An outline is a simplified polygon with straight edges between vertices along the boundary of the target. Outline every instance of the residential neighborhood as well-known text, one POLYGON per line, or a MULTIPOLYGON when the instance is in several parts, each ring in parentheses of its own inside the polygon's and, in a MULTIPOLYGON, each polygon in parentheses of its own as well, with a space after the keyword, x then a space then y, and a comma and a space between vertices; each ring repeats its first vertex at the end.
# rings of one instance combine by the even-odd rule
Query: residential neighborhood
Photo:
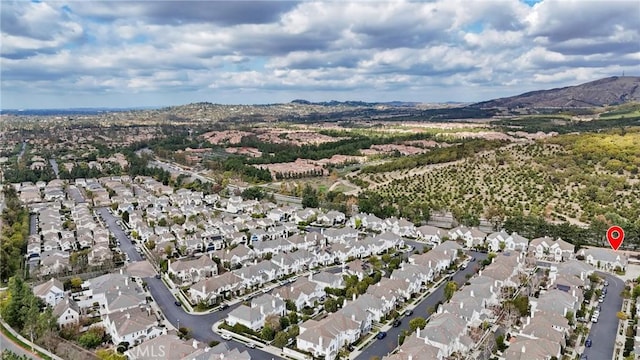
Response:
POLYGON ((400 331, 396 345, 378 356, 387 359, 452 359, 498 354, 500 359, 547 359, 580 356, 590 328, 596 325, 606 286, 598 272, 626 271, 628 257, 603 248, 579 248, 559 238, 542 237, 531 239, 503 230, 487 233, 477 228, 460 226, 449 229, 426 225, 417 226, 403 218, 382 219, 364 212, 349 216, 343 212, 245 199, 237 195, 226 197, 182 189, 175 191, 148 177, 121 177, 80 179, 68 184, 56 181, 46 184, 14 184, 21 198, 33 209, 31 233, 26 261, 33 266, 33 276, 40 280, 32 292, 51 307, 60 328, 89 323, 108 334, 112 345, 132 359, 147 359, 140 349, 166 344, 175 358, 200 359, 215 354, 225 359, 251 359, 257 353, 305 359, 361 358, 375 341, 385 341, 386 332, 411 319, 413 310, 439 288, 449 287, 456 272, 472 267, 465 280, 420 317, 425 324, 400 331), (193 331, 188 323, 173 322, 148 282, 157 281, 178 306, 170 309, 205 316, 217 314, 208 334, 193 331), (88 271, 101 272, 70 289, 60 279, 88 271), (202 336, 219 339, 208 347, 202 336), (133 245, 128 250, 120 245, 124 239, 133 245), (108 209, 108 220, 99 208, 108 209))

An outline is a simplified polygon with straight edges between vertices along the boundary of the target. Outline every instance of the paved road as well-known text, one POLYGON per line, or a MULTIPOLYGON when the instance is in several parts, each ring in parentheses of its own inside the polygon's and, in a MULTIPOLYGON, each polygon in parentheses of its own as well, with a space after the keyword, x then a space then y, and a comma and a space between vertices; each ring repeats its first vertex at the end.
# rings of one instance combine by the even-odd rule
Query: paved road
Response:
POLYGON ((84 203, 86 202, 83 196, 78 188, 74 186, 70 186, 68 189, 69 194, 76 204, 84 203))
POLYGON ((21 347, 5 336, 4 333, 0 332, 0 353, 6 349, 11 351, 20 356, 24 355, 31 359, 42 359, 29 351, 21 347))
POLYGON ((614 351, 617 330, 619 321, 616 314, 622 307, 623 300, 620 295, 624 288, 624 282, 617 277, 610 274, 602 273, 598 272, 598 274, 609 282, 607 293, 604 302, 600 304, 601 308, 599 319, 597 323, 592 323, 591 331, 588 336, 592 341, 592 347, 586 348, 584 352, 588 357, 588 359, 611 359, 614 351))
MULTIPOLYGON (((425 298, 415 307, 413 315, 409 317, 403 317, 401 326, 394 328, 393 327, 387 331, 387 337, 382 340, 376 340, 359 355, 357 359, 367 360, 375 356, 383 357, 395 349, 398 345, 399 335, 402 330, 409 330, 409 321, 414 318, 421 317, 428 319, 430 315, 427 311, 430 307, 434 307, 440 301, 444 301, 444 292, 445 282, 433 292, 425 298)), ((467 280, 466 274, 473 274, 477 272, 476 265, 478 262, 487 258, 488 254, 475 252, 469 252, 469 254, 475 257, 476 261, 471 263, 466 269, 458 271, 453 277, 460 288, 467 280)))
POLYGON ((59 179, 59 170, 58 165, 55 159, 51 158, 50 160, 49 158, 49 162, 52 167, 53 170, 55 174, 57 179, 59 179))
POLYGON ((38 234, 37 233, 37 215, 35 214, 30 214, 29 234, 32 235, 38 234))
POLYGON ((140 261, 143 259, 135 247, 132 243, 130 239, 124 231, 117 223, 118 219, 110 212, 108 208, 104 207, 99 207, 101 208, 96 208, 96 212, 100 215, 105 223, 108 227, 111 232, 116 238, 120 243, 120 248, 124 253, 128 255, 131 261, 140 261))

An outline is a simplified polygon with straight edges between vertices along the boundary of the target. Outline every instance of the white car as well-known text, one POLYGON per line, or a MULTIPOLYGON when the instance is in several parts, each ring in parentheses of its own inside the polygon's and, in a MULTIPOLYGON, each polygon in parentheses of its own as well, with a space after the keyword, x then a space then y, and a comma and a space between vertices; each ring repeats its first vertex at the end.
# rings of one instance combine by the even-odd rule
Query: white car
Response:
POLYGON ((231 335, 230 335, 226 333, 222 334, 221 336, 223 340, 227 340, 227 341, 232 339, 231 335))

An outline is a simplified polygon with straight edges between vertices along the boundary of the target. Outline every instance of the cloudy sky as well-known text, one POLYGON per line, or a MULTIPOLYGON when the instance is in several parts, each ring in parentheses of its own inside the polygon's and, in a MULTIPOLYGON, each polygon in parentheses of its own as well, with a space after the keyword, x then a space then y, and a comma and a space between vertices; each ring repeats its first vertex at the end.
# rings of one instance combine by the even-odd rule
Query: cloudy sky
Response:
POLYGON ((330 1, 92 1, 1 1, 1 108, 129 107, 174 105, 202 101, 245 104, 284 102, 300 98, 316 101, 337 100, 442 102, 447 101, 477 101, 534 90, 575 84, 613 75, 640 75, 640 0, 536 0, 330 1))

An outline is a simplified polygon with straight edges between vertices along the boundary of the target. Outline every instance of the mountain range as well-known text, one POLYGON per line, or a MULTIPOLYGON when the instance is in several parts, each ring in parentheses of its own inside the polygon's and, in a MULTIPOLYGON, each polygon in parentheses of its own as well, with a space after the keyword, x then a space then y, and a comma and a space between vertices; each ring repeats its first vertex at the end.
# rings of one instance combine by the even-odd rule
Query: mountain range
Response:
POLYGON ((616 77, 605 78, 574 86, 528 92, 516 96, 501 98, 474 104, 469 107, 482 109, 503 108, 513 109, 520 108, 584 108, 623 104, 629 102, 640 102, 640 77, 632 76, 616 77))

